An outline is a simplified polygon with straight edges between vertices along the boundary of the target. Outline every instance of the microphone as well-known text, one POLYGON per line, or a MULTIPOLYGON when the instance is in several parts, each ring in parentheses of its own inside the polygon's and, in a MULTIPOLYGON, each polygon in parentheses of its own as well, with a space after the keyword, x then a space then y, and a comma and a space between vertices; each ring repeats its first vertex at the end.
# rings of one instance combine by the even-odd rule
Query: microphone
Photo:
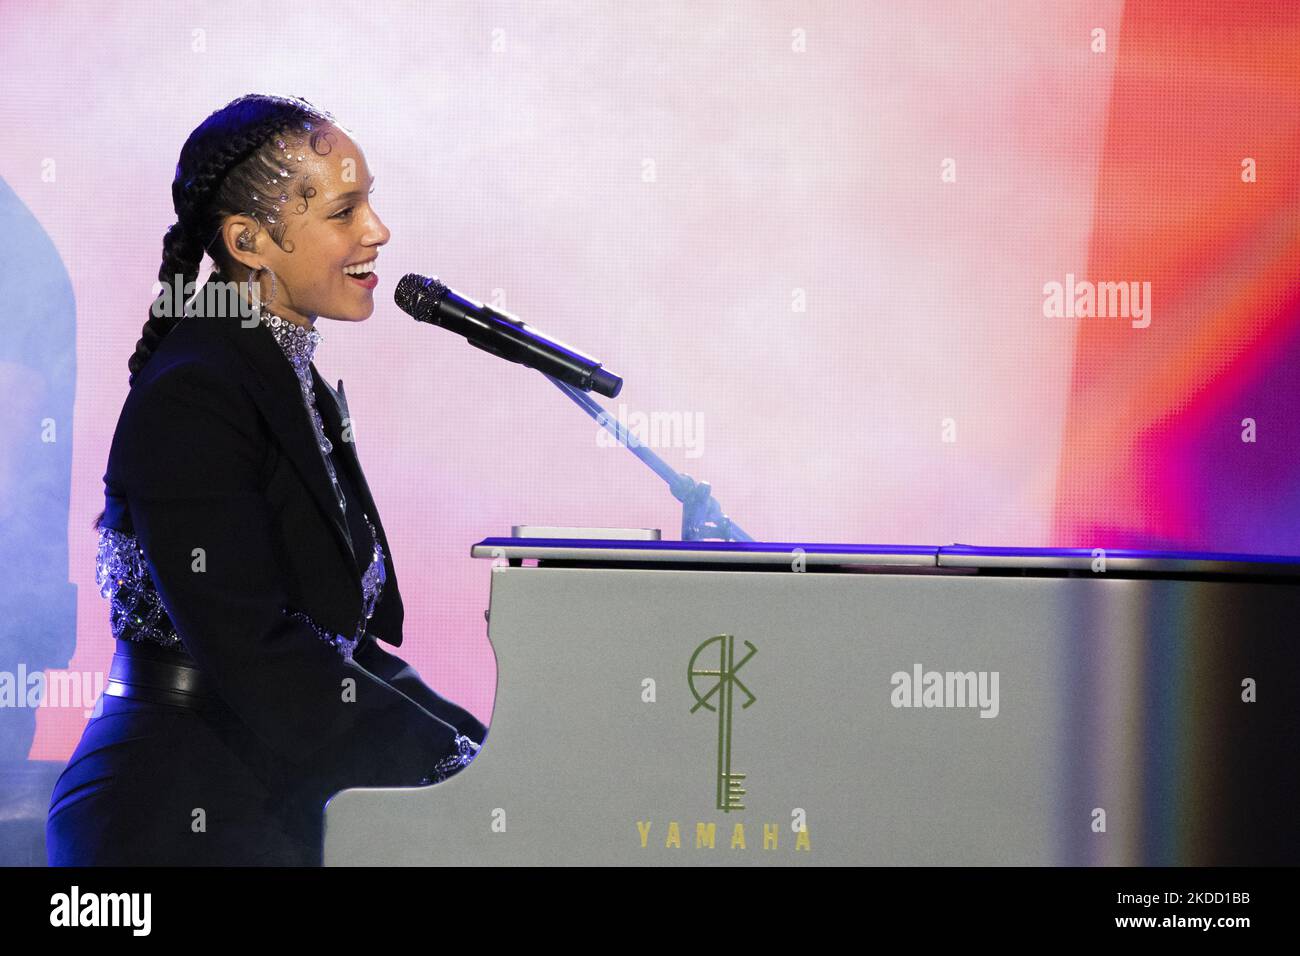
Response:
POLYGON ((603 369, 599 361, 557 340, 551 339, 513 316, 457 294, 438 279, 409 273, 398 282, 394 295, 397 306, 417 320, 444 328, 466 338, 470 344, 506 360, 537 369, 545 374, 584 391, 593 391, 611 398, 618 395, 623 379, 603 369))

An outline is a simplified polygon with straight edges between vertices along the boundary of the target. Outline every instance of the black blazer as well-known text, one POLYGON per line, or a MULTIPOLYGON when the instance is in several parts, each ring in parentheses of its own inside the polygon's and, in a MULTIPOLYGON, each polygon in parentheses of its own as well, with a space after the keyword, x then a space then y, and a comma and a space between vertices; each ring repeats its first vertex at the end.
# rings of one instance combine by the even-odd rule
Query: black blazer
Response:
MULTIPOLYGON (((456 726, 436 714, 442 701, 401 661, 367 640, 351 662, 285 610, 300 610, 331 633, 353 636, 363 615, 361 575, 302 397, 299 380, 265 324, 234 318, 187 316, 166 336, 133 382, 117 423, 105 476, 106 507, 102 525, 136 534, 165 607, 186 649, 235 713, 292 769, 332 792, 343 787, 415 785, 455 748, 456 726)), ((396 647, 402 643, 403 606, 388 541, 352 442, 337 440, 348 411, 341 381, 335 393, 312 366, 316 403, 326 427, 384 547, 387 580, 366 632, 396 647)), ((481 733, 483 726, 456 707, 481 733)))

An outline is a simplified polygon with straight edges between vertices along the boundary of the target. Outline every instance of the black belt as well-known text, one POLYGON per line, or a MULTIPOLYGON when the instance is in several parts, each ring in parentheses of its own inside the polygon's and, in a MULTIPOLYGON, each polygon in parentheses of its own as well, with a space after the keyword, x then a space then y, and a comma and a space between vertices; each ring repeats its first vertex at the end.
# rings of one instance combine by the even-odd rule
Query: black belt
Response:
POLYGON ((210 678, 202 672, 188 655, 140 642, 118 640, 118 648, 113 657, 104 693, 114 696, 198 709, 225 707, 210 678))

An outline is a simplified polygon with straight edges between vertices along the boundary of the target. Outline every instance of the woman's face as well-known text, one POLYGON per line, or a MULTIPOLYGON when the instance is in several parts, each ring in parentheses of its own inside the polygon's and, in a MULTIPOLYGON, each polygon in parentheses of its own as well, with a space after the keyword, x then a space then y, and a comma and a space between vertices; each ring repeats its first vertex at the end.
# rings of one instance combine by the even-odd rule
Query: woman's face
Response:
MULTIPOLYGON (((369 203, 373 180, 360 147, 337 126, 326 126, 319 149, 330 151, 321 156, 305 142, 294 154, 302 156, 295 185, 286 191, 288 198, 281 208, 285 230, 278 245, 263 228, 257 231, 252 252, 245 251, 238 258, 250 267, 264 266, 276 273, 275 299, 266 302, 271 293, 270 275, 259 275, 263 303, 269 312, 304 325, 313 323, 318 316, 349 321, 361 321, 372 315, 378 271, 352 278, 344 268, 374 261, 391 234, 369 203)), ((227 222, 227 249, 232 247, 244 227, 235 218, 227 222)))

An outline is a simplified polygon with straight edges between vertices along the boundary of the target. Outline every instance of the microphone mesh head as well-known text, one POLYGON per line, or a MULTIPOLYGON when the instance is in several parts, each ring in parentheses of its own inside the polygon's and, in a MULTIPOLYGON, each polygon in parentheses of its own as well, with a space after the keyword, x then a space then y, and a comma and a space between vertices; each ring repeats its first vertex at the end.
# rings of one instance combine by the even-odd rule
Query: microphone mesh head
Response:
POLYGON ((448 293, 448 289, 437 277, 429 278, 413 273, 408 273, 398 282, 394 294, 395 303, 406 313, 421 321, 429 321, 429 314, 433 307, 448 293))

